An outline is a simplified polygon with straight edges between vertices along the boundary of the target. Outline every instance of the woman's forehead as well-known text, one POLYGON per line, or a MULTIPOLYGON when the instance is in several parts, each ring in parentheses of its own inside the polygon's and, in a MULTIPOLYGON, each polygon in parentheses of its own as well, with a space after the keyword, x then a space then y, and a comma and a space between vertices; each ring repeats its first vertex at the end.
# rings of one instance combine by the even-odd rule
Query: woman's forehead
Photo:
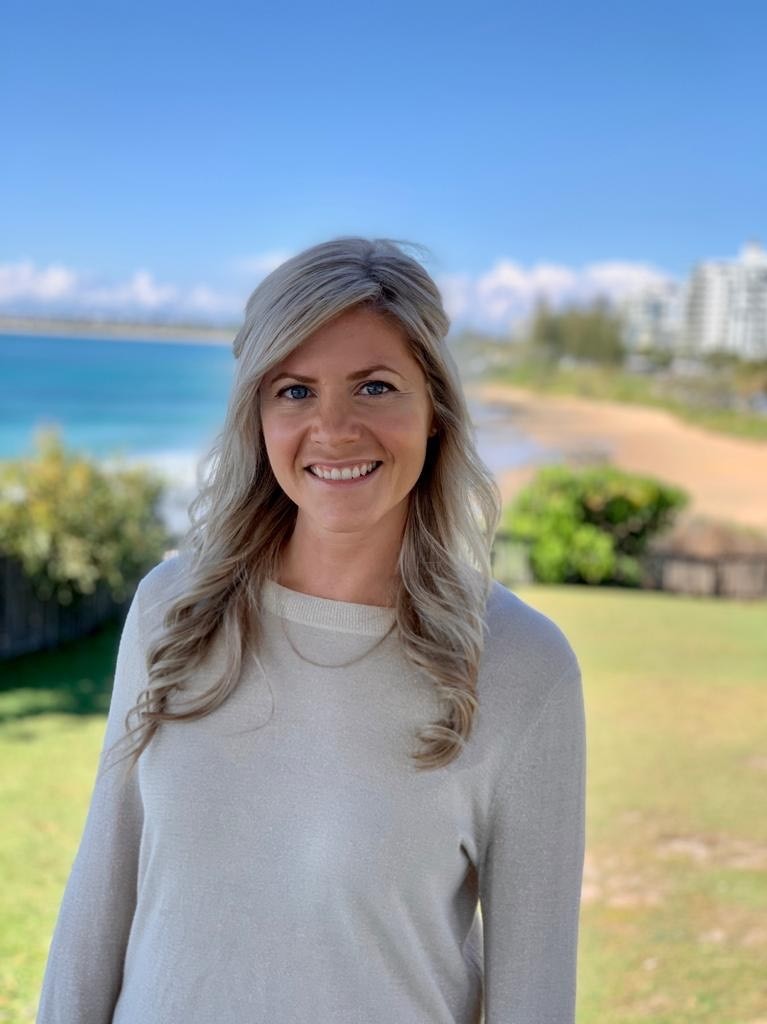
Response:
POLYGON ((270 381, 278 374, 284 373, 303 378, 305 383, 316 383, 318 379, 341 378, 352 379, 383 370, 405 377, 410 376, 421 367, 404 332, 384 335, 350 333, 315 334, 299 345, 272 368, 267 377, 270 381))

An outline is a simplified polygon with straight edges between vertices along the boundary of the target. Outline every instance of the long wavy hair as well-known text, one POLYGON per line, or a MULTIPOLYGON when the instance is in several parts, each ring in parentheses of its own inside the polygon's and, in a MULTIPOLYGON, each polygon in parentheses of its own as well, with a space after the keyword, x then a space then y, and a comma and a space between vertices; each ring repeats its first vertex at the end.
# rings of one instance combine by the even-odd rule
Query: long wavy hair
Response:
POLYGON ((147 685, 125 718, 126 740, 135 735, 130 770, 163 721, 200 719, 221 705, 238 685, 248 644, 255 652, 261 631, 260 594, 263 582, 277 574, 281 550, 292 533, 298 508, 279 486, 267 456, 259 414, 259 387, 265 375, 325 323, 354 307, 366 307, 402 326, 424 374, 435 415, 436 433, 428 439, 423 471, 412 489, 398 561, 395 608, 397 632, 407 660, 432 680, 443 703, 445 715, 416 734, 424 746, 412 755, 419 769, 440 768, 458 756, 470 735, 478 702, 476 683, 484 644, 486 603, 492 585, 491 550, 501 513, 501 494, 491 472, 477 454, 473 427, 458 371, 445 340, 450 324, 437 286, 420 262, 403 251, 407 241, 338 237, 304 250, 278 266, 252 292, 232 348, 238 363, 224 424, 203 464, 203 484, 189 508, 191 526, 178 547, 184 560, 183 587, 167 604, 160 631, 146 649, 147 685), (172 691, 181 691, 220 630, 224 633, 225 668, 215 683, 181 711, 166 706, 172 691))

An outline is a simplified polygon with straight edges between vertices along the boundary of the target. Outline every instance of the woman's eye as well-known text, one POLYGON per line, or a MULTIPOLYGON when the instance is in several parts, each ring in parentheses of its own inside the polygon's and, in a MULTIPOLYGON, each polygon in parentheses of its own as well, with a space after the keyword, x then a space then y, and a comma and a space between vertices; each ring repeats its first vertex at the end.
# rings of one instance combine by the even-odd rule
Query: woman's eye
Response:
MULTIPOLYGON (((381 381, 369 381, 363 384, 363 388, 371 386, 376 387, 374 386, 382 385, 386 388, 390 390, 395 390, 394 387, 387 382, 381 381)), ((383 392, 376 392, 376 394, 380 394, 383 392)))
POLYGON ((302 389, 306 390, 306 385, 294 385, 288 386, 284 388, 279 391, 277 397, 281 397, 287 392, 293 391, 297 389, 302 389))
MULTIPOLYGON (((283 388, 277 393, 277 397, 283 397, 288 393, 297 390, 308 390, 306 385, 299 384, 295 385, 290 385, 283 388)), ((375 387, 380 385, 392 391, 396 390, 393 385, 383 381, 368 381, 361 385, 362 388, 375 387)), ((369 393, 370 397, 374 397, 387 392, 376 391, 372 394, 369 393)), ((297 401, 303 396, 291 396, 290 400, 297 401)))

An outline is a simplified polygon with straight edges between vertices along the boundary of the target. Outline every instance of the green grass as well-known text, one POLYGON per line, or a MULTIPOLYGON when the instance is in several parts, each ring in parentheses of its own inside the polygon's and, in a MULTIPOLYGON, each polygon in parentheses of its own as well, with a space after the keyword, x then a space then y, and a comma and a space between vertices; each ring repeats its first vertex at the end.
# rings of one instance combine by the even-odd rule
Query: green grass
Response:
POLYGON ((669 385, 663 386, 654 378, 607 367, 581 367, 565 369, 549 369, 534 365, 522 364, 515 367, 494 367, 482 380, 487 383, 508 383, 543 393, 572 395, 656 407, 670 412, 687 422, 719 433, 756 440, 767 440, 767 416, 745 411, 717 408, 710 393, 712 386, 711 381, 685 382, 690 396, 686 398, 678 391, 683 385, 678 381, 673 385, 679 393, 669 392, 669 385))
MULTIPOLYGON (((578 992, 578 1024, 752 1024, 767 1017, 767 818, 762 811, 767 775, 767 602, 730 602, 610 588, 515 586, 518 595, 553 618, 571 639, 583 668, 588 740, 587 857, 582 908, 578 992)), ((0 783, 3 812, 0 847, 4 905, 0 925, 0 1021, 32 1021, 55 915, 85 819, 104 729, 104 711, 117 640, 115 626, 56 653, 0 663, 0 783)))
POLYGON ((31 716, 53 712, 81 715, 106 714, 109 705, 114 665, 119 637, 119 624, 115 620, 85 639, 67 644, 53 650, 0 662, 0 724, 7 723, 19 718, 27 719, 31 716))
POLYGON ((119 634, 118 624, 111 623, 90 637, 55 650, 0 663, 0 876, 3 880, 0 920, 0 1022, 32 1022, 48 947, 58 907, 83 826, 96 769, 108 707, 119 634))
POLYGON ((553 618, 571 639, 582 665, 587 717, 588 768, 587 851, 579 962, 579 1022, 586 1024, 746 1024, 767 1016, 767 926, 767 816, 762 812, 767 775, 767 604, 688 598, 643 591, 581 587, 519 587, 515 592, 553 618))

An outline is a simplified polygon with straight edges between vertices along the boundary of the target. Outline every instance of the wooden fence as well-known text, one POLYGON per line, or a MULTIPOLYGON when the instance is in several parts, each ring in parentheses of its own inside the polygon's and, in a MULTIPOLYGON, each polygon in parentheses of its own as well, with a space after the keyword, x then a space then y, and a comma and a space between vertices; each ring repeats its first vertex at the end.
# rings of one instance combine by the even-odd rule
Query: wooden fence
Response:
POLYGON ((82 596, 66 607, 54 599, 42 600, 36 594, 20 563, 13 558, 0 554, 0 660, 54 647, 87 634, 112 617, 126 615, 129 601, 115 602, 105 584, 100 584, 92 595, 82 596))
POLYGON ((705 557, 669 552, 646 554, 642 560, 644 575, 642 586, 672 592, 703 596, 712 596, 739 599, 758 599, 767 597, 767 554, 721 555, 717 557, 705 557))

